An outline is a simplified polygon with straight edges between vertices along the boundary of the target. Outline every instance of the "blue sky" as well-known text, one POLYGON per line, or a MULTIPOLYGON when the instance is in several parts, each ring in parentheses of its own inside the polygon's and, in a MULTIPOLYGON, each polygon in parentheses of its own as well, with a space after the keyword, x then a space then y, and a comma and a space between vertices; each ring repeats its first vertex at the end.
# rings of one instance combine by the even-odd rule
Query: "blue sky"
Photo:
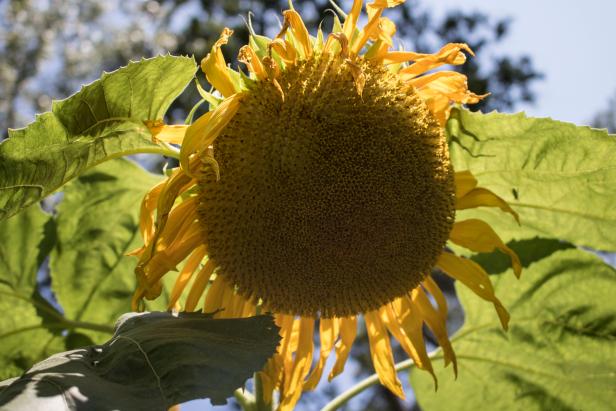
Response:
POLYGON ((503 42, 498 53, 530 54, 537 69, 545 74, 545 79, 536 84, 538 98, 535 105, 520 106, 531 116, 548 117, 580 124, 587 124, 594 114, 606 107, 609 99, 616 94, 616 55, 613 51, 610 40, 616 38, 616 25, 612 22, 616 12, 616 2, 608 0, 519 0, 513 1, 491 0, 435 0, 422 2, 425 7, 429 7, 441 14, 448 9, 456 8, 468 11, 477 10, 496 17, 513 17, 513 22, 509 36, 503 42))

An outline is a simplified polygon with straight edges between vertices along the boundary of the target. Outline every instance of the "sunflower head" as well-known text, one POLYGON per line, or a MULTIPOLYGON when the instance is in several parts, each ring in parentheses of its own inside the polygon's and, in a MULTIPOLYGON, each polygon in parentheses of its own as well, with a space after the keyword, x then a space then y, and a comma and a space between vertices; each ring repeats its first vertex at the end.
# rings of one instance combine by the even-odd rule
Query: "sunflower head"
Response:
POLYGON ((447 146, 439 124, 412 87, 406 86, 382 65, 360 60, 356 66, 328 55, 316 55, 281 72, 276 84, 267 80, 258 81, 247 91, 237 112, 217 138, 213 148, 220 174, 219 180, 211 173, 203 173, 199 181, 199 219, 207 236, 210 256, 218 265, 218 271, 246 297, 260 299, 273 311, 299 315, 347 316, 377 308, 417 286, 434 265, 448 237, 454 217, 453 173, 448 158, 447 146), (352 70, 359 70, 364 78, 362 95, 357 90, 352 70))
POLYGON ((446 64, 462 64, 471 50, 464 44, 448 44, 432 55, 394 49, 395 24, 382 15, 387 8, 401 4, 405 0, 376 0, 366 6, 368 22, 361 30, 357 25, 364 1, 355 0, 342 25, 338 20, 329 36, 309 34, 299 14, 292 8, 284 12, 283 28, 275 39, 253 36, 237 57, 247 67, 247 75, 229 69, 220 50, 233 33, 226 28, 200 65, 217 94, 202 93, 212 109, 188 127, 150 125, 157 141, 181 144, 180 164, 164 182, 153 188, 143 201, 141 230, 145 245, 137 251, 139 285, 133 300, 135 308, 142 297, 154 298, 161 293, 160 278, 182 262, 171 296, 170 307, 192 311, 200 308, 219 317, 250 316, 259 308, 274 314, 283 338, 280 349, 261 373, 268 403, 274 389, 280 390, 280 410, 292 409, 303 389, 315 388, 330 353, 335 349, 337 359, 329 378, 341 373, 357 332, 357 314, 363 313, 373 360, 380 381, 400 397, 404 395, 394 367, 389 335, 393 335, 419 368, 433 372, 422 334, 426 325, 442 346, 446 364, 457 362, 446 331, 447 302, 430 273, 435 267, 471 288, 480 297, 493 303, 505 328, 509 315, 496 297, 487 273, 473 261, 456 256, 444 247, 448 241, 477 252, 502 251, 511 257, 516 274, 521 273, 519 260, 486 223, 475 219, 454 222, 456 210, 489 205, 518 216, 501 198, 481 186, 469 171, 453 172, 443 129, 452 103, 474 103, 482 98, 468 91, 465 76, 453 71, 432 71, 446 64), (319 319, 321 354, 311 372, 315 319, 319 319), (183 307, 179 307, 180 295, 190 285, 183 307))

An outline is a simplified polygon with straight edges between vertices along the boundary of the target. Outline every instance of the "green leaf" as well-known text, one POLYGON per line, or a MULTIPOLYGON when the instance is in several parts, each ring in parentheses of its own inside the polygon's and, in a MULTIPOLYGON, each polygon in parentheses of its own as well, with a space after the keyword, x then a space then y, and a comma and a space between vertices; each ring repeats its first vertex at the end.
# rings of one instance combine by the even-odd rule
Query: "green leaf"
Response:
POLYGON ((162 120, 170 105, 192 79, 196 70, 194 59, 185 57, 160 56, 154 58, 131 63, 127 66, 111 73, 104 73, 102 78, 84 87, 76 94, 62 101, 54 101, 51 112, 37 116, 36 120, 25 128, 17 130, 9 130, 9 138, 0 144, 0 219, 7 218, 51 193, 89 168, 108 159, 141 152, 163 153, 163 149, 152 142, 151 134, 143 121, 162 120))
POLYGON ((50 311, 46 304, 41 303, 36 288, 37 271, 42 261, 49 251, 49 245, 45 238, 46 227, 50 224, 51 218, 41 210, 38 205, 21 214, 0 222, 0 310, 3 314, 0 318, 0 379, 17 375, 37 361, 58 350, 54 337, 43 324, 43 318, 37 314, 37 308, 47 312, 52 316, 56 311, 50 311))
MULTIPOLYGON (((52 287, 60 304, 64 308, 66 317, 74 321, 83 321, 101 324, 111 324, 122 314, 129 311, 132 293, 136 286, 134 271, 136 259, 125 254, 142 245, 139 229, 139 217, 141 201, 148 190, 162 180, 162 176, 151 174, 129 160, 117 159, 93 168, 69 184, 64 192, 64 198, 58 207, 57 228, 57 244, 51 255, 51 266, 52 287)), ((89 330, 83 330, 96 342, 103 342, 109 336, 89 330)), ((150 305, 150 308, 163 307, 150 305)))
POLYGON ((0 393, 0 405, 13 410, 47 409, 146 410, 165 410, 172 405, 198 398, 209 398, 213 404, 221 404, 256 371, 260 370, 275 351, 280 338, 271 316, 261 316, 239 319, 214 320, 200 313, 185 313, 176 317, 168 313, 147 313, 139 315, 131 314, 122 318, 113 337, 104 346, 94 346, 56 355, 39 364, 0 393))
POLYGON ((490 409, 551 410, 606 410, 612 408, 616 400, 616 307, 613 302, 616 291, 616 270, 605 264, 597 257, 578 249, 565 249, 554 253, 530 265, 518 281, 510 270, 504 274, 491 276, 497 295, 511 314, 510 330, 503 332, 493 308, 464 287, 456 283, 456 289, 465 313, 465 323, 452 340, 458 358, 459 374, 456 382, 450 368, 436 367, 440 386, 435 394, 432 378, 426 373, 418 370, 411 371, 411 380, 422 409, 432 411, 456 409, 462 411, 484 409, 488 403, 490 409))
POLYGON ((451 143, 451 157, 456 170, 471 170, 481 185, 493 191, 507 201, 520 215, 521 227, 497 210, 487 208, 460 212, 458 219, 472 217, 484 219, 507 241, 513 238, 530 238, 536 236, 562 239, 578 245, 591 247, 600 250, 616 250, 616 208, 613 204, 616 193, 616 138, 605 131, 582 127, 545 118, 529 118, 522 114, 482 114, 454 108, 448 127, 451 143))

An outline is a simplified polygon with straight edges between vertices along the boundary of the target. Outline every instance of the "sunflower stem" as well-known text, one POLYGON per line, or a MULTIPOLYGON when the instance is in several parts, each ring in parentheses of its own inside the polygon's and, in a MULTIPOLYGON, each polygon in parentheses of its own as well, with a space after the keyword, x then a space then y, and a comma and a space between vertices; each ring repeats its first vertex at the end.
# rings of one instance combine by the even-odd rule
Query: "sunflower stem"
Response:
MULTIPOLYGON (((379 376, 375 373, 351 387, 336 397, 322 408, 321 411, 332 411, 336 410, 345 404, 354 397, 370 387, 379 383, 379 376)), ((414 366, 414 362, 410 359, 398 363, 394 366, 397 372, 409 369, 414 366)))
POLYGON ((271 411, 272 409, 271 404, 267 404, 264 400, 263 393, 263 386, 262 381, 261 374, 262 373, 258 372, 254 374, 254 387, 255 397, 256 411, 271 411))
POLYGON ((242 388, 234 390, 234 396, 236 400, 240 406, 243 411, 256 411, 256 405, 254 396, 248 391, 242 388))

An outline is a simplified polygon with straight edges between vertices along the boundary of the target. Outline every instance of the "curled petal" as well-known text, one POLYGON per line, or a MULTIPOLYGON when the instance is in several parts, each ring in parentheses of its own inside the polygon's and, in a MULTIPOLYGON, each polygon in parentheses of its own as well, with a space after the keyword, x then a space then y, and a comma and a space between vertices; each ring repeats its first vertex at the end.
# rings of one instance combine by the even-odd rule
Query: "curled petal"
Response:
POLYGON ((304 385, 304 390, 313 390, 317 385, 320 380, 321 376, 327 360, 334 346, 334 344, 339 334, 339 330, 340 320, 336 318, 330 319, 323 318, 320 320, 319 331, 321 344, 320 345, 320 353, 318 362, 315 368, 313 369, 304 385))
POLYGON ((188 127, 187 125, 167 125, 160 121, 148 121, 143 122, 147 126, 152 136, 152 140, 155 142, 164 142, 174 144, 181 144, 183 140, 185 134, 188 127))
POLYGON ((390 390, 394 394, 403 399, 405 398, 403 390, 395 369, 392 349, 390 344, 388 332, 382 320, 378 311, 370 311, 364 314, 364 315, 369 342, 372 361, 380 382, 390 390))
POLYGON ((505 245, 497 234, 488 224, 481 220, 477 219, 468 219, 470 220, 459 221, 455 222, 450 233, 450 240, 459 245, 476 252, 491 252, 497 248, 501 251, 510 256, 516 277, 520 276, 522 267, 519 258, 515 252, 505 245))
POLYGON ((285 375, 284 385, 281 391, 281 402, 279 407, 279 411, 293 410, 302 393, 302 383, 309 371, 312 363, 314 322, 314 318, 310 318, 302 317, 299 321, 300 324, 297 349, 292 367, 289 372, 285 375))
POLYGON ((443 47, 436 54, 428 54, 409 52, 391 52, 386 55, 384 60, 384 64, 399 63, 409 61, 415 62, 404 69, 400 70, 399 74, 402 80, 406 81, 411 79, 430 70, 447 64, 458 65, 462 64, 466 61, 466 57, 462 50, 474 55, 469 46, 463 43, 449 43, 443 47))
POLYGON ((203 115, 188 128, 180 152, 180 163, 181 167, 187 174, 191 172, 189 164, 190 156, 195 153, 200 154, 205 152, 231 120, 234 116, 239 108, 243 95, 239 93, 226 99, 214 110, 203 115))
POLYGON ((238 61, 244 63, 248 68, 250 72, 254 73, 256 77, 260 80, 267 79, 267 72, 261 60, 252 47, 245 45, 240 50, 238 56, 238 61))
POLYGON ((284 20, 283 27, 288 26, 295 40, 297 41, 300 55, 305 58, 309 58, 313 55, 312 42, 309 33, 300 15, 294 10, 287 10, 283 12, 284 20))
POLYGON ((459 257, 447 252, 443 252, 440 256, 437 262, 437 266, 448 275, 461 282, 470 289, 477 295, 485 300, 492 302, 496 310, 503 328, 508 330, 508 324, 510 316, 500 301, 495 295, 494 290, 487 273, 476 263, 468 259, 459 257))
POLYGON ((335 344, 336 357, 336 361, 328 377, 328 381, 330 381, 342 372, 349 355, 352 346, 357 334, 357 318, 353 316, 353 317, 340 318, 340 340, 335 344))
POLYGON ((456 198, 462 198, 479 184, 470 170, 465 170, 456 172, 454 176, 455 182, 455 192, 456 198))
POLYGON ((519 222, 519 215, 511 208, 507 202, 489 190, 481 187, 476 187, 460 198, 456 198, 456 209, 459 210, 479 207, 483 206, 490 207, 498 207, 503 211, 509 213, 519 222))
POLYGON ((229 74, 227 66, 223 55, 221 49, 223 45, 227 44, 230 37, 233 33, 233 29, 225 28, 218 39, 213 46, 210 52, 201 62, 201 69, 205 74, 208 81, 211 84, 225 97, 229 97, 237 92, 236 88, 229 74))

